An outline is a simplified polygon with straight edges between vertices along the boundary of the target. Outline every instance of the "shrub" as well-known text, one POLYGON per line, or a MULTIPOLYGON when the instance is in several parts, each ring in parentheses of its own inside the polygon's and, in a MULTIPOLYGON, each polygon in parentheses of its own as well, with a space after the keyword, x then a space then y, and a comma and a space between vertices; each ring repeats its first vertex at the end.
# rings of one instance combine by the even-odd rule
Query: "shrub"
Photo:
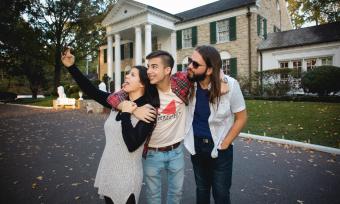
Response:
MULTIPOLYGON (((295 88, 293 82, 297 80, 299 78, 299 74, 297 69, 287 68, 277 68, 273 69, 267 70, 260 72, 255 72, 255 75, 259 82, 261 80, 261 76, 262 74, 263 85, 263 89, 264 95, 269 96, 282 96, 287 95, 287 91, 288 92, 295 88)), ((258 87, 257 92, 261 94, 261 87, 258 87)))
POLYGON ((312 93, 316 93, 320 96, 323 96, 328 95, 333 92, 333 94, 334 94, 340 91, 340 67, 330 66, 319 66, 308 72, 303 75, 302 80, 302 86, 305 92, 312 93))
POLYGON ((15 100, 17 96, 17 94, 10 92, 0 92, 0 101, 6 102, 10 102, 15 100))

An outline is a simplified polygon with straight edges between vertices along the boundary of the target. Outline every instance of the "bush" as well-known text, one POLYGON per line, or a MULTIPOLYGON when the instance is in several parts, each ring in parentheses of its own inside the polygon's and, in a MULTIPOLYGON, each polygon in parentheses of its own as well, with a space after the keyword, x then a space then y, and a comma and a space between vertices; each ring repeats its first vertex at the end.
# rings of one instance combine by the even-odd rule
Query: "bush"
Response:
POLYGON ((316 93, 320 96, 324 96, 328 95, 333 92, 333 94, 334 94, 340 91, 340 67, 330 66, 320 66, 306 73, 302 78, 302 86, 305 92, 312 93, 316 93))
POLYGON ((259 82, 261 80, 261 76, 262 74, 263 88, 263 94, 260 85, 258 88, 257 87, 255 94, 259 95, 264 94, 264 95, 269 96, 282 96, 287 95, 287 93, 295 88, 293 82, 297 80, 299 78, 299 74, 297 69, 289 68, 276 68, 274 69, 267 70, 260 72, 254 72, 256 73, 254 74, 259 82))
POLYGON ((0 92, 0 101, 6 102, 10 102, 15 101, 15 100, 17 96, 17 94, 10 92, 0 92))

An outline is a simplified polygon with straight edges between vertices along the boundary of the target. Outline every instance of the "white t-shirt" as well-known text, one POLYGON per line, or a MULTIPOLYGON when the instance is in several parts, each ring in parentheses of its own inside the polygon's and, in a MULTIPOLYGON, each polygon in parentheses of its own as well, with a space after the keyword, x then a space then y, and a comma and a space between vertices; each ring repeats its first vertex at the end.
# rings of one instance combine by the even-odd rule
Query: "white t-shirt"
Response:
POLYGON ((158 90, 160 101, 160 108, 158 109, 157 124, 152 134, 149 144, 149 146, 155 148, 168 146, 174 144, 183 140, 184 138, 186 115, 185 103, 171 91, 165 93, 158 90))

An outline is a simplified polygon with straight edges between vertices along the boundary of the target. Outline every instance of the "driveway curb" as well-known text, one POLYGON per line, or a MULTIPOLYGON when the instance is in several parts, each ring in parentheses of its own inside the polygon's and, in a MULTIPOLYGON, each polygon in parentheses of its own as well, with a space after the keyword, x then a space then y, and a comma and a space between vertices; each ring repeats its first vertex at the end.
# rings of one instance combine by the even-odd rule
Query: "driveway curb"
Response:
POLYGON ((333 154, 338 155, 340 155, 340 149, 324 146, 319 145, 300 142, 292 140, 288 140, 271 137, 257 135, 246 133, 240 133, 239 137, 248 138, 265 141, 283 144, 291 145, 303 148, 309 149, 313 149, 319 151, 333 154))

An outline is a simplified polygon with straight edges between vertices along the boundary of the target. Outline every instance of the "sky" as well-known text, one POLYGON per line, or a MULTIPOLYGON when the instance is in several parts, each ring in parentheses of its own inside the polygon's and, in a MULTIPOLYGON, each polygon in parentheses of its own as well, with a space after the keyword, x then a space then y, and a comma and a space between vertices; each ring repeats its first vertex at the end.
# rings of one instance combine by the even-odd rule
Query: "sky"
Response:
POLYGON ((218 0, 135 0, 135 1, 152 6, 172 14, 180 13, 180 12, 195 8, 196 7, 198 7, 202 5, 209 4, 209 3, 217 1, 218 0))

